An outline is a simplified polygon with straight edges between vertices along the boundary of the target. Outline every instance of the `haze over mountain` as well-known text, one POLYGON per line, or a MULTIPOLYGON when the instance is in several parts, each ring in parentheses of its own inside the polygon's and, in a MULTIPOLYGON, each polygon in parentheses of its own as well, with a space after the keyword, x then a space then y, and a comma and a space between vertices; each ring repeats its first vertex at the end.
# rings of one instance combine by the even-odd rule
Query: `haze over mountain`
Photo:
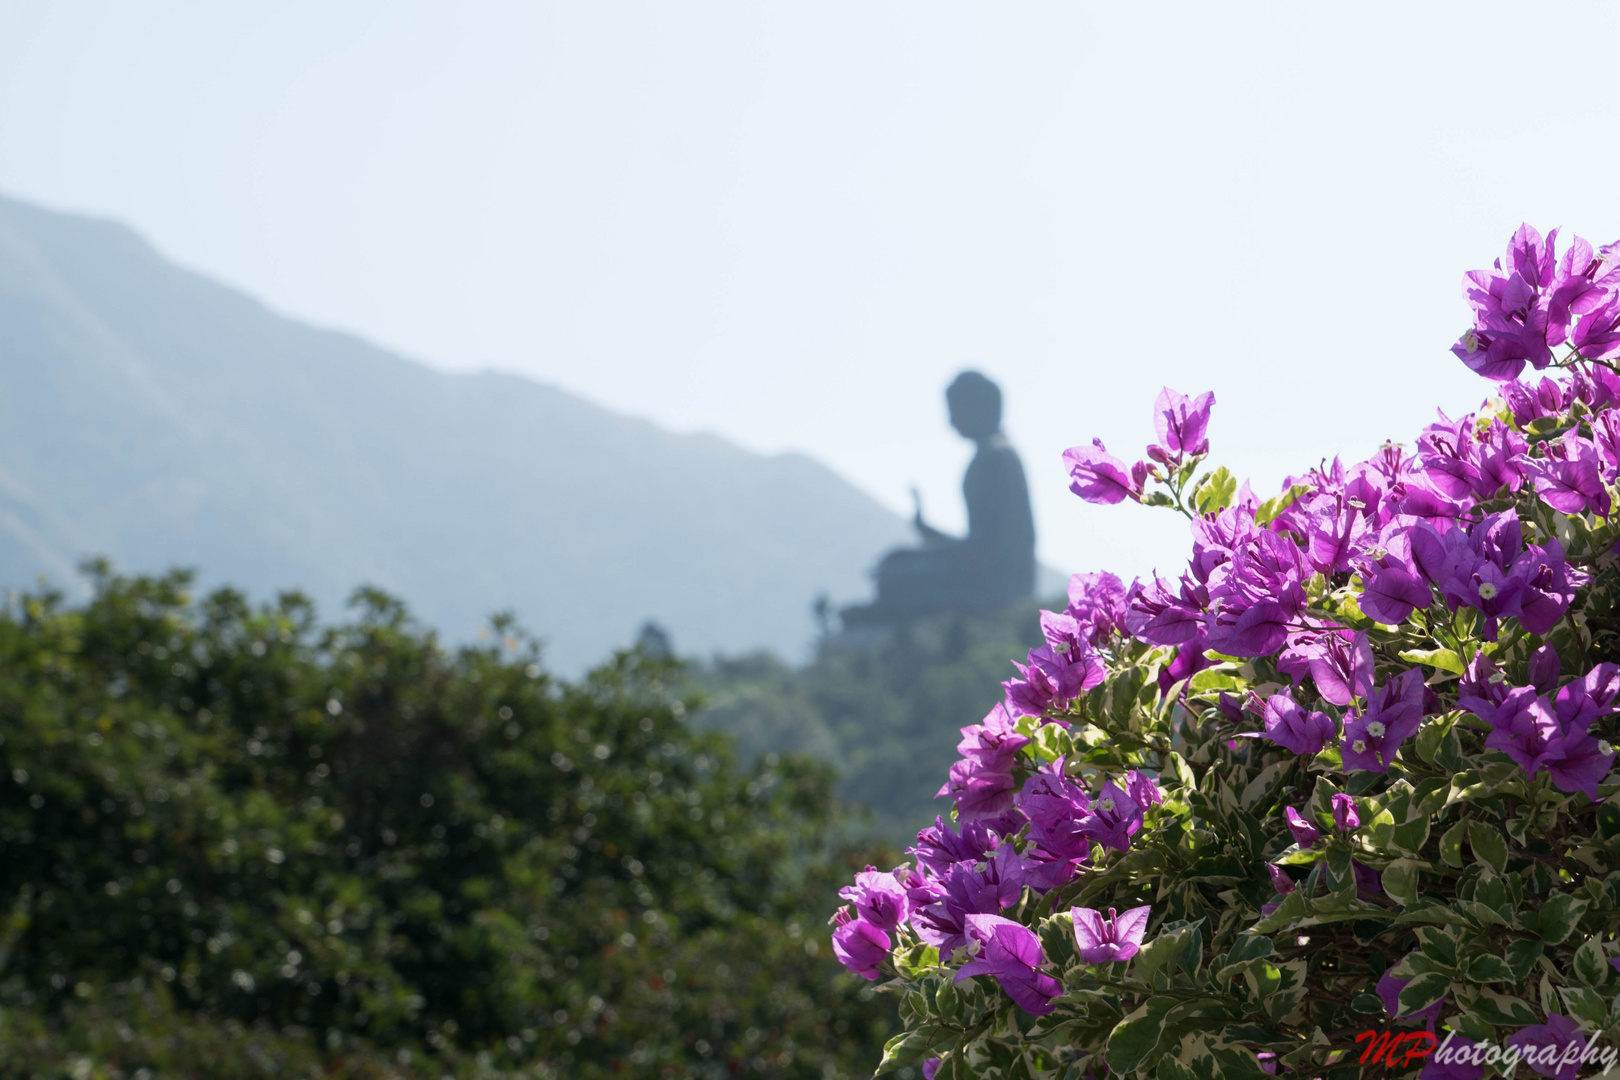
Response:
POLYGON ((0 198, 0 585, 25 585, 41 574, 66 585, 83 556, 104 554, 131 571, 193 565, 206 584, 235 583, 257 597, 300 587, 330 616, 359 584, 375 584, 404 597, 417 615, 454 638, 468 638, 494 611, 509 609, 546 640, 552 665, 574 671, 630 640, 648 617, 665 624, 683 653, 763 647, 797 658, 812 635, 810 604, 820 591, 845 600, 869 595, 868 569, 882 550, 908 534, 903 520, 823 466, 802 455, 758 456, 709 435, 678 435, 610 412, 550 386, 507 374, 443 374, 344 334, 282 318, 248 296, 169 263, 128 228, 0 198))

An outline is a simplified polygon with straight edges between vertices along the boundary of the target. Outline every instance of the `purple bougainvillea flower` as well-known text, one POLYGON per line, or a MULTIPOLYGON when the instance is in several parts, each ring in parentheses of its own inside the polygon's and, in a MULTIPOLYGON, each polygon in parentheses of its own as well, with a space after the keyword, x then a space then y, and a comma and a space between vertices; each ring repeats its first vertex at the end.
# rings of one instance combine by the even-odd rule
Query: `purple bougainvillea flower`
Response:
POLYGON ((1335 733, 1336 727, 1332 719, 1322 712, 1309 711, 1300 706, 1288 692, 1284 691, 1267 699, 1264 708, 1265 737, 1298 755, 1308 755, 1318 753, 1335 733))
POLYGON ((1053 775, 1044 770, 1031 777, 1015 801, 1030 822, 1030 838, 1040 850, 1060 859, 1088 859, 1093 838, 1082 826, 1091 811, 1091 800, 1086 790, 1059 771, 1053 775))
POLYGON ((1142 489, 1142 481, 1134 476, 1124 462, 1108 453, 1101 439, 1094 439, 1092 446, 1076 446, 1064 452, 1063 459, 1071 478, 1070 490, 1086 501, 1099 504, 1115 504, 1127 498, 1138 500, 1142 489))
POLYGON ((1294 613, 1285 605, 1273 600, 1262 600, 1253 604, 1236 617, 1229 626, 1223 626, 1219 637, 1212 637, 1210 646, 1230 656, 1253 657, 1264 656, 1279 650, 1286 641, 1294 613))
MULTIPOLYGON (((1396 1017, 1399 1010, 1399 993, 1413 980, 1396 978, 1391 967, 1376 984, 1375 991, 1384 1004, 1386 1011, 1391 1018, 1396 1017)), ((1419 1012, 1401 1019, 1423 1021, 1427 1030, 1433 1032, 1435 1024, 1438 1020, 1446 995, 1442 995, 1441 999, 1419 1012)))
POLYGON ((1313 846, 1320 840, 1320 832, 1315 825, 1310 822, 1294 807, 1286 807, 1285 812, 1285 819, 1288 827, 1297 845, 1302 848, 1308 848, 1313 846))
POLYGON ((1565 1061, 1566 1052, 1571 1043, 1583 1048, 1587 1041, 1579 1023, 1556 1012, 1548 1014, 1547 1023, 1522 1028, 1506 1040, 1507 1046, 1520 1049, 1522 1059, 1536 1074, 1553 1077, 1557 1080, 1576 1080, 1581 1066, 1578 1056, 1572 1061, 1565 1061))
POLYGON ((879 974, 879 965, 888 958, 891 940, 887 933, 863 919, 850 919, 847 908, 840 910, 832 936, 832 947, 837 960, 851 971, 869 980, 875 980, 879 974), (843 921, 837 921, 840 915, 843 921))
POLYGON ((1544 547, 1534 545, 1516 559, 1510 568, 1514 580, 1522 583, 1520 620, 1526 630, 1539 635, 1547 634, 1562 619, 1578 588, 1590 581, 1588 574, 1567 566, 1563 546, 1554 538, 1544 547))
POLYGON ((934 825, 926 827, 917 834, 917 844, 905 852, 916 857, 918 864, 936 874, 944 874, 954 862, 979 862, 999 846, 1003 837, 1018 832, 1022 820, 1016 815, 1010 815, 1002 821, 994 818, 962 822, 959 832, 953 830, 938 816, 934 825))
POLYGON ((935 795, 955 799, 959 819, 964 821, 981 820, 997 816, 1011 809, 1014 787, 1011 771, 1019 749, 1028 744, 1029 738, 1016 731, 1016 719, 1004 705, 998 703, 981 723, 960 729, 963 737, 957 748, 963 757, 951 767, 946 783, 935 795))
POLYGON ((1011 807, 1015 783, 1010 772, 992 771, 966 758, 953 764, 949 772, 947 782, 936 793, 936 798, 950 797, 955 801, 959 820, 968 821, 999 816, 1011 807))
POLYGON ((1524 459, 1524 468, 1543 501, 1563 513, 1576 514, 1591 512, 1607 516, 1610 510, 1610 500, 1600 471, 1601 461, 1597 445, 1573 428, 1561 438, 1543 443, 1545 457, 1524 459))
POLYGON ((1050 645, 1031 650, 1027 655, 1027 664, 1012 662, 1020 677, 1002 684, 1010 710, 1021 715, 1040 716, 1049 709, 1063 709, 1080 693, 1101 684, 1106 676, 1106 669, 1100 657, 1083 641, 1078 641, 1071 650, 1060 650, 1050 645))
POLYGON ((1204 609, 1208 603, 1207 590, 1184 578, 1179 593, 1166 579, 1156 578, 1151 585, 1144 586, 1140 580, 1134 581, 1127 595, 1126 628, 1131 635, 1154 645, 1177 646, 1190 642, 1198 636, 1204 620, 1204 609))
POLYGON ((1355 800, 1352 796, 1342 793, 1333 794, 1331 799, 1332 813, 1336 828, 1341 832, 1349 832, 1360 826, 1359 810, 1355 800))
POLYGON ((1357 697, 1367 696, 1373 688, 1373 658, 1366 634, 1334 629, 1297 632, 1290 639, 1290 643, 1278 660, 1278 671, 1290 675, 1297 687, 1301 678, 1308 674, 1323 700, 1338 706, 1346 706, 1357 697))
POLYGON ((998 702, 979 724, 958 729, 963 737, 957 746, 958 753, 965 759, 991 770, 1004 771, 1011 769, 1019 751, 1030 742, 1030 738, 1017 732, 1017 717, 1002 704, 998 702))
POLYGON ((1584 792, 1594 803, 1599 800, 1598 785, 1607 777, 1613 766, 1615 758, 1615 749, 1608 741, 1584 734, 1562 736, 1561 756, 1547 761, 1546 767, 1555 786, 1566 793, 1584 792))
POLYGON ((1169 459, 1176 462, 1183 455, 1200 455, 1208 452, 1207 428, 1211 410, 1215 400, 1213 392, 1205 392, 1192 399, 1165 386, 1154 403, 1154 419, 1160 447, 1167 451, 1169 459))
POLYGON ((1074 574, 1070 579, 1068 590, 1069 602, 1066 612, 1077 621, 1093 648, 1101 646, 1104 641, 1125 631, 1128 608, 1126 588, 1119 577, 1111 573, 1074 574))
POLYGON ((851 902, 860 918, 883 931, 892 931, 909 917, 909 900, 906 890, 894 874, 878 871, 870 865, 855 876, 855 884, 841 889, 839 895, 851 902))
POLYGON ((1557 686, 1561 672, 1561 662, 1555 649, 1549 644, 1541 647, 1532 654, 1528 663, 1528 680, 1540 695, 1551 693, 1557 686))
POLYGON ((1472 698, 1459 698, 1459 705, 1483 719, 1493 728, 1485 743, 1486 747, 1503 751, 1529 775, 1545 768, 1549 760, 1563 756, 1562 730, 1553 711, 1531 686, 1511 689, 1498 705, 1472 698))
POLYGON ((1132 770, 1127 776, 1125 790, 1128 796, 1145 812, 1151 806, 1163 804, 1164 794, 1152 777, 1139 770, 1132 770))
POLYGON ((990 858, 981 863, 959 863, 952 866, 943 878, 940 899, 935 903, 913 910, 911 924, 923 941, 939 948, 943 956, 966 944, 966 918, 975 914, 993 914, 1018 902, 1026 883, 1024 863, 1010 843, 1004 843, 990 858))
POLYGON ((921 1068, 923 1080, 934 1080, 942 1063, 942 1059, 938 1057, 932 1057, 924 1060, 921 1068))
POLYGON ((1346 721, 1341 747, 1344 766, 1347 770, 1386 772, 1402 742, 1417 732, 1424 714, 1424 688, 1422 670, 1415 667, 1392 679, 1370 696, 1365 712, 1359 712, 1346 721))
POLYGON ((1038 939, 1033 931, 1014 921, 995 915, 969 915, 966 921, 969 949, 974 957, 959 970, 953 981, 984 974, 994 976, 1012 1000, 1025 1011, 1034 1015, 1046 1015, 1054 1009, 1051 1000, 1062 992, 1061 984, 1051 976, 1039 970, 1045 961, 1038 939))
POLYGON ((1581 318, 1570 339, 1570 344, 1575 347, 1581 356, 1589 360, 1611 360, 1620 354, 1620 297, 1610 295, 1602 306, 1590 312, 1581 318))
POLYGON ((1383 894, 1381 879, 1377 871, 1358 860, 1352 859, 1352 870, 1358 894, 1362 897, 1368 899, 1375 899, 1383 894))
POLYGON ((1081 959, 1087 963, 1105 963, 1128 960, 1139 952, 1150 915, 1151 904, 1118 913, 1111 907, 1105 917, 1099 910, 1077 907, 1070 910, 1081 959))
POLYGON ((1433 599, 1428 583, 1415 571, 1403 566, 1373 567, 1363 570, 1363 591, 1357 602, 1365 613, 1378 622, 1387 625, 1398 625, 1410 617, 1415 609, 1427 608, 1433 599))
POLYGON ((1607 662, 1595 666, 1584 678, 1572 682, 1559 689, 1554 700, 1554 712, 1565 735, 1585 735, 1595 720, 1613 711, 1617 694, 1620 690, 1620 666, 1607 662))
POLYGON ((1129 838, 1142 826, 1143 808, 1125 791, 1111 780, 1106 783, 1079 826, 1080 832, 1105 846, 1121 851, 1129 851, 1129 838))
POLYGON ((1471 1057, 1476 1044, 1470 1039, 1453 1033, 1449 1033, 1441 1042, 1441 1049, 1436 1049, 1424 1064, 1417 1080, 1483 1080, 1485 1065, 1472 1065, 1471 1057))
POLYGON ((1277 893, 1285 895, 1295 890, 1296 884, 1290 876, 1280 867, 1269 863, 1267 869, 1274 888, 1277 893))

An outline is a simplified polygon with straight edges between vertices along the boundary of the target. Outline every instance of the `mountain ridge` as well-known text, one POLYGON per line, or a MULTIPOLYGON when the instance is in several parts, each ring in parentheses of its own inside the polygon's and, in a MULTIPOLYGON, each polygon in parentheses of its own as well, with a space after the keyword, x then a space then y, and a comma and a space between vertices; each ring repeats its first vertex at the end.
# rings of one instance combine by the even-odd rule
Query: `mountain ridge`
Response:
POLYGON ((131 570, 195 564, 207 581, 237 583, 256 593, 301 586, 330 614, 354 586, 371 583, 402 595, 423 620, 464 638, 493 611, 508 609, 549 642, 551 662, 574 671, 622 643, 649 617, 669 627, 683 652, 735 651, 764 646, 796 658, 810 641, 813 596, 859 597, 870 591, 865 572, 884 548, 907 539, 903 520, 821 464, 802 454, 757 455, 708 433, 676 434, 519 375, 440 372, 344 331, 303 325, 239 290, 169 262, 133 230, 115 222, 59 213, 0 196, 0 564, 6 585, 42 572, 63 580, 82 556, 104 553, 131 570))

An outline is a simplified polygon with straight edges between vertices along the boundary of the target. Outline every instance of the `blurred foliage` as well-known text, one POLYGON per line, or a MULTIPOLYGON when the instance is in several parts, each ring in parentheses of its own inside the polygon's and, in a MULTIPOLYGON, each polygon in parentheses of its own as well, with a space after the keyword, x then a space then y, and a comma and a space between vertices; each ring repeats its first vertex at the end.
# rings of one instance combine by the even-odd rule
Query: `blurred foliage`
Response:
POLYGON ((728 738, 688 730, 676 664, 635 651, 622 653, 574 686, 543 673, 534 643, 500 618, 487 645, 448 652, 387 595, 362 590, 353 622, 321 629, 308 602, 293 594, 258 609, 230 590, 190 600, 187 575, 123 579, 95 566, 93 596, 78 607, 47 591, 12 599, 0 618, 0 1076, 156 1077, 841 1076, 868 1072, 893 1024, 893 1010, 832 961, 824 921, 838 884, 867 859, 828 847, 840 828, 825 764, 768 755, 746 770, 736 765, 728 738))
MULTIPOLYGON (((1007 660, 1044 643, 1039 626, 1040 604, 1033 602, 987 614, 953 613, 907 623, 882 631, 863 630, 826 637, 811 664, 795 669, 767 652, 691 665, 691 678, 707 704, 694 716, 695 725, 736 735, 740 753, 753 757, 770 752, 807 754, 832 764, 838 773, 838 796, 871 809, 871 833, 902 847, 912 842, 918 829, 950 811, 950 801, 933 799, 957 754, 958 728, 977 723, 1002 695, 1001 683, 1017 674, 1007 660)), ((1062 611, 1066 601, 1059 598, 1044 605, 1062 611)))

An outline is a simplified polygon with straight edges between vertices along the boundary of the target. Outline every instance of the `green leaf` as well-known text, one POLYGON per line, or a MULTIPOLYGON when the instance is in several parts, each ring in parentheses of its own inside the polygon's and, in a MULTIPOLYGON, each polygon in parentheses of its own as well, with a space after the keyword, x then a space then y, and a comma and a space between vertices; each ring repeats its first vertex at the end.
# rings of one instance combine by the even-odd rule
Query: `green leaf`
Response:
POLYGON ((1200 514, 1206 514, 1220 510, 1229 506, 1238 486, 1237 479, 1223 466, 1214 471, 1194 494, 1194 505, 1200 514))
POLYGON ((1382 887, 1387 894, 1404 905, 1417 900, 1420 862, 1409 859, 1398 859, 1382 872, 1381 879, 1382 887))
POLYGON ((1415 745, 1419 758, 1428 764, 1435 765, 1438 752, 1448 728, 1445 724, 1432 720, 1420 728, 1415 739, 1415 745))
POLYGON ((1558 989, 1569 1014, 1593 1024, 1602 1025, 1607 1018, 1607 1006, 1601 995, 1591 989, 1583 987, 1566 987, 1558 989))
POLYGON ((1300 496, 1310 490, 1310 485, 1294 484, 1284 491, 1262 502, 1256 511, 1255 522, 1262 527, 1267 526, 1294 503, 1300 496))
POLYGON ((1573 963, 1573 968, 1577 977, 1584 985, 1595 988, 1601 988, 1607 981, 1611 968, 1600 942, 1596 937, 1587 941, 1577 950, 1573 963))
POLYGON ((1426 927, 1416 930, 1422 953, 1437 964, 1447 967, 1454 967, 1457 962, 1457 943, 1454 937, 1442 930, 1426 927))
POLYGON ((1467 962, 1464 968, 1465 978, 1477 983, 1508 981, 1516 981, 1512 970, 1502 958, 1489 954, 1482 954, 1474 957, 1467 962))
POLYGON ((1590 901, 1564 893, 1554 893, 1540 907, 1540 936, 1546 944, 1557 944, 1563 941, 1575 928, 1590 905, 1590 901))
POLYGON ((1247 685, 1247 680, 1229 670, 1222 670, 1218 668, 1209 668, 1194 674, 1188 683, 1189 690, 1194 693, 1215 690, 1241 690, 1247 685))
POLYGON ((1167 1056, 1160 1060, 1157 1067, 1156 1076, 1157 1080, 1203 1080, 1211 1074, 1205 1072, 1195 1072, 1190 1065, 1185 1064, 1173 1057, 1167 1056))
POLYGON ((1489 865, 1499 874, 1504 873, 1507 854, 1506 841, 1498 830, 1480 821, 1473 821, 1469 827, 1469 842, 1475 856, 1489 865))
POLYGON ((1461 851, 1462 841, 1467 831, 1467 821, 1459 821, 1442 835, 1440 842, 1440 853, 1444 862, 1453 867, 1460 868, 1464 864, 1461 851))
POLYGON ((1127 1074, 1133 1071, 1155 1048, 1163 1031, 1163 1018, 1177 1003, 1176 999, 1167 997, 1153 997, 1118 1023, 1108 1037, 1104 1054, 1108 1067, 1118 1073, 1127 1074))
POLYGON ((1155 974, 1171 967, 1179 961, 1187 947, 1189 937, 1197 933, 1197 926, 1185 926, 1175 930, 1161 933, 1141 948, 1131 962, 1131 971, 1138 979, 1151 983, 1155 974))
POLYGON ((1416 977, 1401 990, 1398 1000, 1398 1016, 1406 1016, 1419 1012, 1440 1000, 1450 988, 1450 980, 1445 976, 1438 973, 1426 973, 1416 977))
POLYGON ((1285 928, 1311 915, 1311 906, 1306 898, 1304 889, 1297 889, 1285 896, 1278 908, 1255 923, 1251 929, 1258 934, 1268 934, 1285 928))
POLYGON ((1454 903, 1453 908, 1460 912, 1476 927, 1482 929, 1508 925, 1508 921, 1494 908, 1484 903, 1474 900, 1459 900, 1454 903))
POLYGON ((1470 1010, 1480 1019, 1491 1025, 1521 1027, 1538 1023, 1540 1018, 1529 1003, 1520 998, 1487 990, 1481 990, 1470 1010))
POLYGON ((1399 653, 1399 658, 1409 662, 1422 664, 1460 675, 1464 673, 1466 665, 1460 656, 1451 649, 1440 648, 1429 650, 1410 650, 1399 653))
POLYGON ((1384 1013, 1384 1006, 1380 998, 1370 993, 1362 992, 1355 995, 1351 1001, 1351 1007, 1354 1011, 1365 1014, 1380 1014, 1384 1013))
POLYGON ((1538 958, 1543 955, 1544 947, 1541 941, 1521 938, 1515 940, 1508 945, 1504 954, 1505 959, 1513 973, 1514 981, 1522 980, 1527 974, 1538 958))
POLYGON ((1238 937, 1227 957, 1228 963, 1238 963, 1270 955, 1274 952, 1274 944, 1269 937, 1253 933, 1245 933, 1238 937))
POLYGON ((883 1057, 876 1071, 877 1076, 896 1070, 901 1066, 920 1059, 928 1048, 929 1039, 920 1031, 908 1031, 895 1036, 885 1045, 883 1057))
POLYGON ((1428 819, 1424 817, 1409 820, 1396 826, 1391 835, 1390 842, 1395 848, 1415 857, 1421 852, 1430 832, 1428 819))

